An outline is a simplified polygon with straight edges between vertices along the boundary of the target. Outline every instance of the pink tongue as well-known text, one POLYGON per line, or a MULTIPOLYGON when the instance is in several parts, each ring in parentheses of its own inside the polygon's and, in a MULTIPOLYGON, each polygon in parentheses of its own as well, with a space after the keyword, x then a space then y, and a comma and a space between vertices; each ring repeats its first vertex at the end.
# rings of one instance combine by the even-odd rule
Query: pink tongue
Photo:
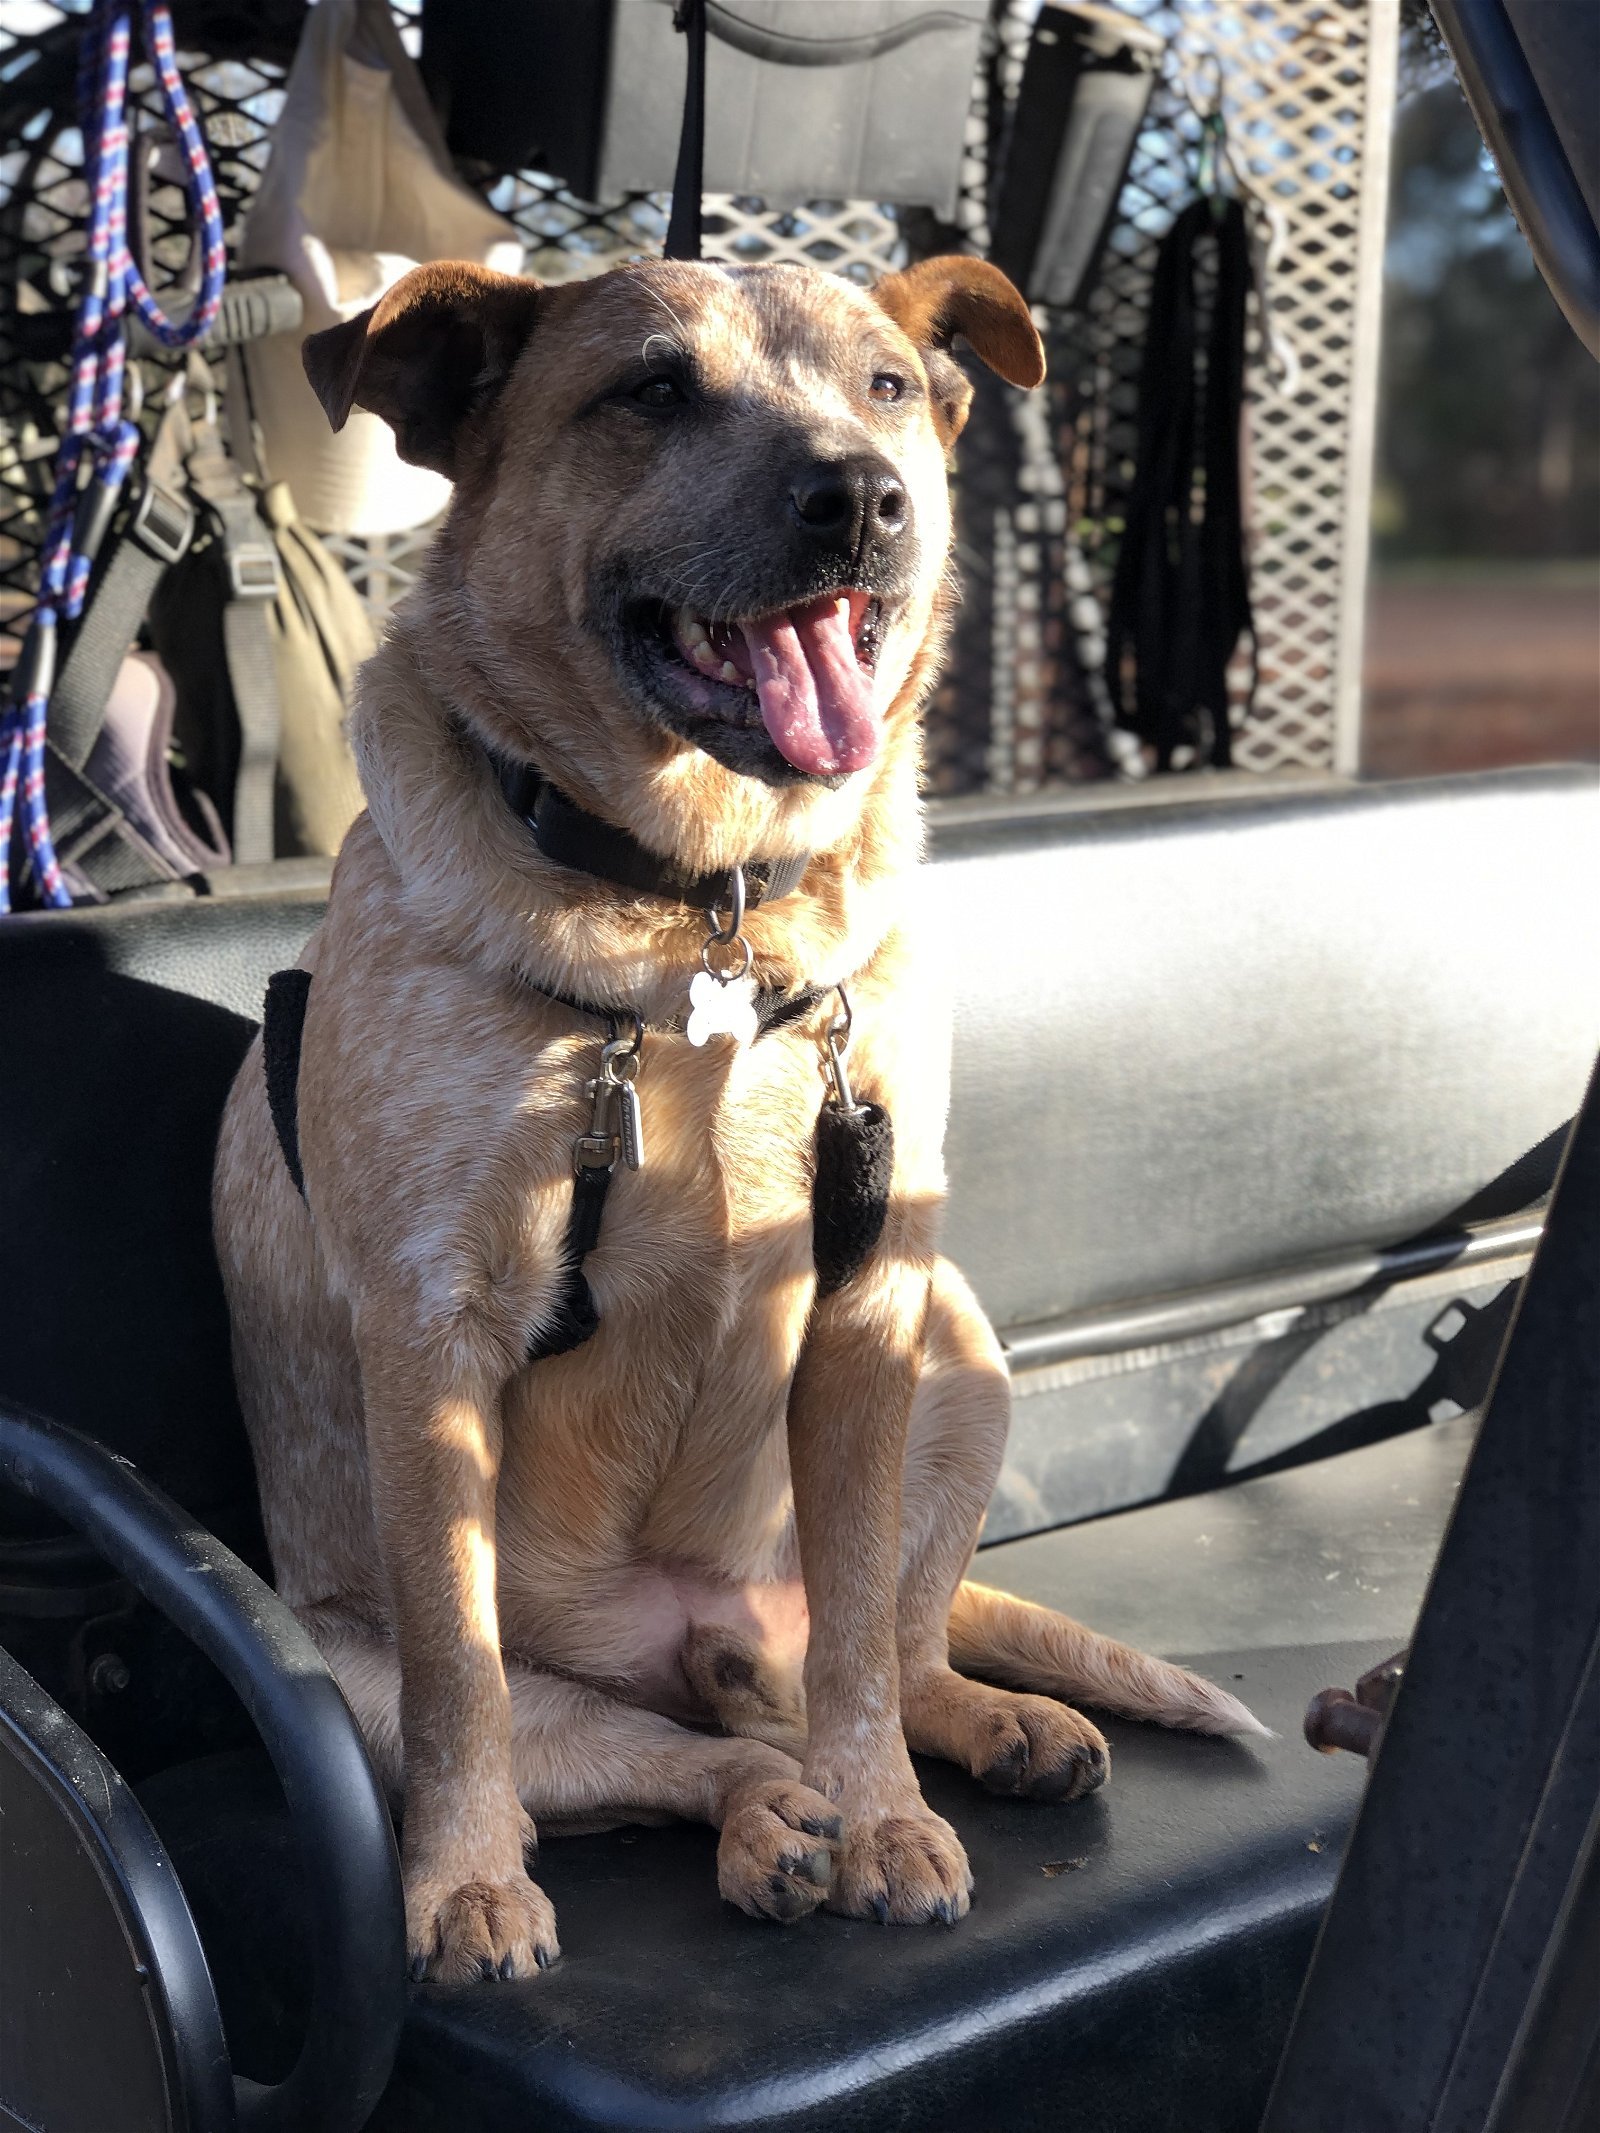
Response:
POLYGON ((875 761, 883 736, 872 706, 872 682, 858 664, 850 627, 851 603, 835 596, 764 620, 745 620, 739 625, 749 650, 763 721, 773 742, 790 763, 804 772, 823 775, 859 770, 875 761))

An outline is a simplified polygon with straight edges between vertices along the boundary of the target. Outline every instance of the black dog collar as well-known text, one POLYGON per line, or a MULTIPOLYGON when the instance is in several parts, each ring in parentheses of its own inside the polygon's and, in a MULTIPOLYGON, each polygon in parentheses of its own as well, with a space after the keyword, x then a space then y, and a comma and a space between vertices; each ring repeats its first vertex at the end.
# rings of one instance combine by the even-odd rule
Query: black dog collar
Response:
MULTIPOLYGON (((692 875, 672 861, 655 854, 628 833, 578 807, 530 765, 513 763, 490 751, 490 760, 507 803, 529 829, 540 851, 554 863, 628 889, 701 910, 721 909, 730 902, 730 874, 728 870, 692 875)), ((797 889, 809 865, 810 855, 784 859, 744 861, 745 902, 751 907, 779 900, 797 889)))

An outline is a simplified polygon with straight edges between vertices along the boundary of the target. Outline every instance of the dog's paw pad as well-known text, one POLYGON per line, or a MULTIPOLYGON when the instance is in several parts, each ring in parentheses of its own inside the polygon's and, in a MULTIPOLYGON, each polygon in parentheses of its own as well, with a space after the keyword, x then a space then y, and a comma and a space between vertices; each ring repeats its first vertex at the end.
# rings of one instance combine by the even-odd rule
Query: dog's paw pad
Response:
POLYGON ((778 1780, 759 1785, 738 1797, 725 1817, 718 1849, 718 1887, 723 1898, 751 1914, 787 1923, 806 1915, 822 1902, 830 1886, 841 1821, 822 1797, 796 1781, 778 1780))

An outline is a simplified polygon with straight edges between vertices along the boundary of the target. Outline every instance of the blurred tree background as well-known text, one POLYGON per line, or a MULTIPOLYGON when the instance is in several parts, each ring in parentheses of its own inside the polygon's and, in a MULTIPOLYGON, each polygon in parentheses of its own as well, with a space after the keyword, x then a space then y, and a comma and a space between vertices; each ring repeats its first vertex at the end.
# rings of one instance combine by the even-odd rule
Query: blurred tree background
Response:
POLYGON ((1517 763, 1600 758, 1600 372, 1550 296, 1514 221, 1424 0, 1402 0, 1401 86, 1394 140, 1372 531, 1375 569, 1369 586, 1361 760, 1366 775, 1420 775, 1517 763))
POLYGON ((1379 561, 1413 557, 1587 557, 1600 555, 1600 374, 1545 287, 1510 210, 1423 0, 1406 0, 1399 110, 1394 138, 1374 535, 1379 561))

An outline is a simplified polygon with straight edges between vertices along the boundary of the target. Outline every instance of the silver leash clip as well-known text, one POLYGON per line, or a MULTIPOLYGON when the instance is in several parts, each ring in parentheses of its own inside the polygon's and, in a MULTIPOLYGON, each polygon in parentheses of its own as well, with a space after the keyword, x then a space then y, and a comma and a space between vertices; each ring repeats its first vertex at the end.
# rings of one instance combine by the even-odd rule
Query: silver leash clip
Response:
POLYGON ((599 1075, 584 1084, 593 1104, 588 1132, 578 1137, 573 1148, 576 1169, 613 1169, 619 1158, 629 1170, 639 1171, 644 1159, 641 1106, 635 1084, 639 1070, 643 1031, 636 1017, 633 1035, 611 1039, 602 1046, 599 1075))
POLYGON ((829 1023, 823 1037, 823 1056, 821 1070, 830 1087, 832 1101, 841 1111, 853 1113, 861 1109, 855 1098, 848 1072, 847 1057, 854 1023, 847 990, 842 985, 835 988, 838 1010, 829 1023))

